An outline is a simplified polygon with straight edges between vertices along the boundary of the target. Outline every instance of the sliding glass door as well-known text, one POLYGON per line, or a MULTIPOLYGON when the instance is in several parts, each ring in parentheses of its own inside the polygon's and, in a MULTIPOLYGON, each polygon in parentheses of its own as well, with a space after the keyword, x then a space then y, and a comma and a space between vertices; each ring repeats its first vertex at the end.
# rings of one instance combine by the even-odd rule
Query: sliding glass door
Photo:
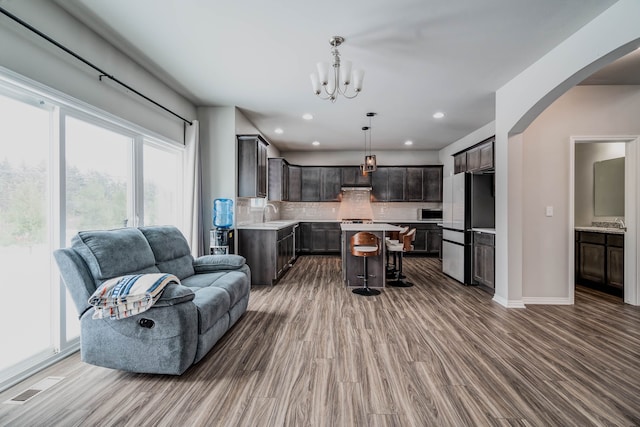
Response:
POLYGON ((36 91, 0 79, 0 270, 2 274, 0 287, 0 390, 28 373, 78 348, 79 331, 78 313, 59 276, 51 254, 55 249, 69 246, 72 238, 78 231, 162 224, 182 226, 183 146, 148 134, 142 129, 87 106, 70 104, 69 99, 49 98, 40 88, 36 91))
POLYGON ((51 182, 50 177, 50 139, 52 123, 52 109, 28 98, 16 99, 0 94, 0 269, 2 276, 0 283, 0 342, 2 346, 0 353, 0 371, 24 361, 54 353, 54 346, 51 332, 52 304, 52 290, 50 283, 51 224, 49 207, 51 182))

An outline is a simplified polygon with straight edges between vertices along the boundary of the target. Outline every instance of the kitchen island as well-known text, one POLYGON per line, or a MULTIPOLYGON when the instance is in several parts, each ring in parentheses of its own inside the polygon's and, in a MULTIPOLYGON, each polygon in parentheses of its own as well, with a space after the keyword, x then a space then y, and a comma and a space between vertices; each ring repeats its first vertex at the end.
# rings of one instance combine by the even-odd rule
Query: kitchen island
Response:
POLYGON ((369 288, 380 288, 385 287, 386 279, 385 263, 386 255, 385 238, 389 232, 399 231, 403 228, 401 227, 385 223, 362 224, 364 223, 343 223, 341 226, 342 236, 341 240, 342 272, 344 282, 349 287, 361 287, 363 282, 357 276, 363 274, 363 258, 351 255, 350 241, 352 236, 357 233, 362 231, 371 232, 380 239, 379 243, 381 247, 380 255, 368 258, 369 282, 369 288))

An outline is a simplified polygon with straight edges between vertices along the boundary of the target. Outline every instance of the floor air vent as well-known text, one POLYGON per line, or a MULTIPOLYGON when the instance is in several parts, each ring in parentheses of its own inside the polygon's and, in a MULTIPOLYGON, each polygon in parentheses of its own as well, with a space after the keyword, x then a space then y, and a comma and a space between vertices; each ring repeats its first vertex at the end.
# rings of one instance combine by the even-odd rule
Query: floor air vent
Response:
POLYGON ((26 390, 22 392, 16 396, 4 402, 4 403, 9 404, 23 404, 35 396, 53 386, 65 378, 63 377, 48 377, 31 386, 26 390))

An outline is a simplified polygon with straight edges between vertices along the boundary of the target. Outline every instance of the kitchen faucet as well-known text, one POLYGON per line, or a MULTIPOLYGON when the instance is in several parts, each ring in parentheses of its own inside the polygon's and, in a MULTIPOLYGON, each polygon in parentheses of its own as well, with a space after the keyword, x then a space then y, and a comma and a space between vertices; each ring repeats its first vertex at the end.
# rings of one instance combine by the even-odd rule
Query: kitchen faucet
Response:
POLYGON ((278 208, 274 205, 270 203, 265 203, 265 204, 262 211, 262 223, 266 222, 266 212, 269 207, 273 208, 275 214, 276 213, 278 212, 278 208))
POLYGON ((625 231, 626 231, 626 225, 623 219, 618 217, 616 217, 614 221, 615 224, 618 224, 619 228, 625 231))

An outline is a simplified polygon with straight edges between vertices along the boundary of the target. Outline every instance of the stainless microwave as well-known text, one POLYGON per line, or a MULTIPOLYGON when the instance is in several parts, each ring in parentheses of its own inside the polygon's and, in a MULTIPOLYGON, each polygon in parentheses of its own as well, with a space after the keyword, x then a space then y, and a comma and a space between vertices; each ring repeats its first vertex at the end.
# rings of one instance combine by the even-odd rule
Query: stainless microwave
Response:
POLYGON ((418 220, 442 220, 443 216, 442 209, 418 209, 418 220))

